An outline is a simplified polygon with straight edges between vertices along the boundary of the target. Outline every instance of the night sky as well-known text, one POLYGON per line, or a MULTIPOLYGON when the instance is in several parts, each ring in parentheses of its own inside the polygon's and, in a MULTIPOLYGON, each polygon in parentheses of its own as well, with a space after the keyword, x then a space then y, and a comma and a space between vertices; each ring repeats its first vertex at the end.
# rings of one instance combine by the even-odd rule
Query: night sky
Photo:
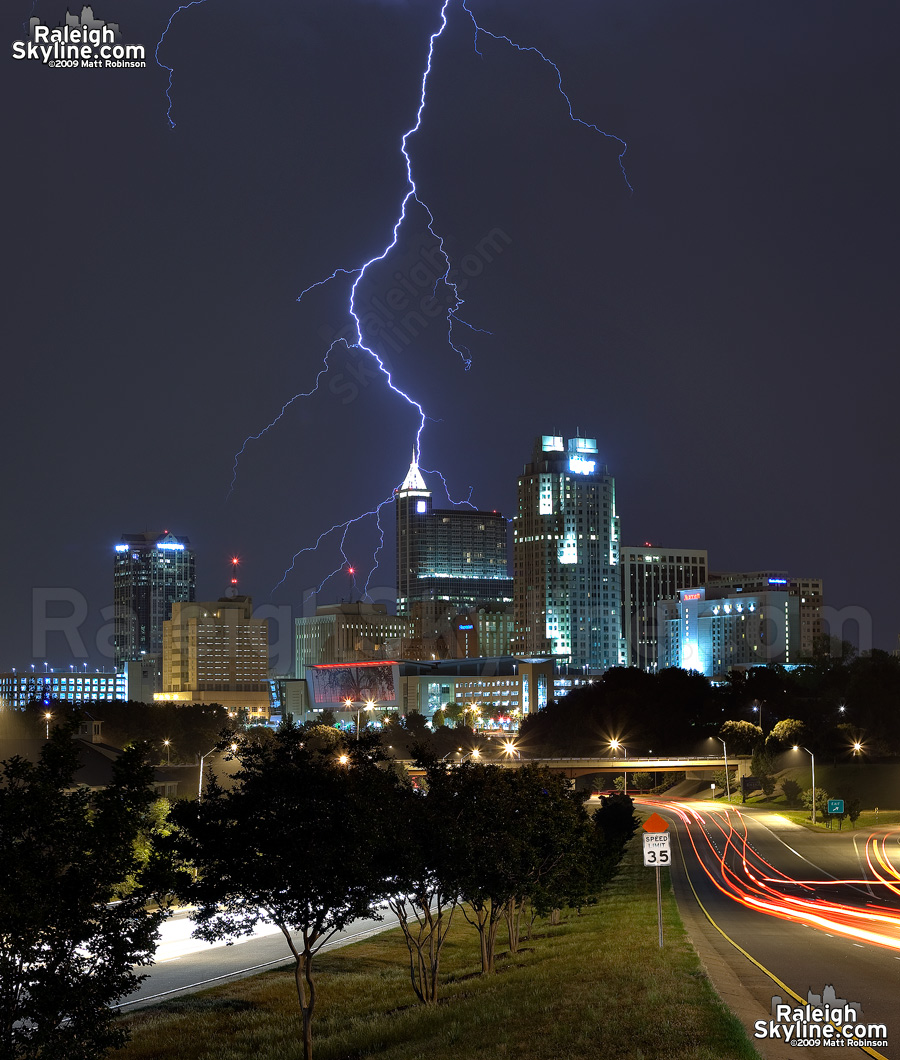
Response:
MULTIPOLYGON (((421 130, 409 143, 418 185, 460 275, 464 318, 486 333, 457 329, 474 362, 466 373, 439 316, 405 331, 386 357, 396 380, 427 410, 421 465, 444 472, 452 495, 513 515, 517 479, 537 433, 593 435, 617 483, 624 542, 708 548, 711 569, 780 569, 825 580, 826 603, 871 613, 875 648, 894 649, 900 628, 897 550, 897 224, 900 8, 894 0, 763 0, 752 5, 708 0, 470 0, 484 28, 541 49, 558 63, 577 115, 626 141, 629 190, 617 163, 618 143, 571 121, 550 66, 482 35, 477 44, 460 0, 452 0, 436 53, 421 130)), ((359 354, 337 347, 315 397, 295 401, 275 428, 245 449, 230 498, 234 454, 296 393, 311 390, 329 341, 348 323, 345 276, 295 301, 300 291, 339 268, 352 268, 385 249, 406 187, 399 138, 414 122, 429 35, 440 25, 438 0, 387 3, 335 0, 254 4, 209 0, 176 16, 160 54, 174 69, 172 129, 167 119, 166 74, 151 57, 172 9, 156 0, 95 0, 94 16, 120 24, 124 41, 147 46, 146 70, 63 70, 8 58, 3 66, 5 219, 4 582, 0 670, 44 660, 33 636, 32 590, 45 589, 62 614, 83 598, 85 660, 57 633, 46 644, 50 666, 110 664, 96 640, 109 642, 113 547, 122 533, 165 529, 189 537, 197 553, 198 599, 225 592, 232 554, 241 557, 241 591, 300 616, 307 593, 342 562, 334 534, 317 554, 305 552, 273 594, 297 549, 390 496, 407 468, 418 418, 359 354)), ((427 216, 413 207, 391 258, 370 274, 363 300, 379 305, 400 279, 429 294, 427 216)), ((381 566, 369 583, 376 601, 394 594, 393 512, 386 506, 381 566)), ((379 533, 371 519, 348 534, 346 553, 365 581, 379 533)), ((30 0, 5 5, 5 37, 20 40, 30 0)), ((320 604, 349 597, 352 581, 342 573, 322 590, 320 604)), ((65 16, 63 2, 35 0, 35 13, 54 26, 65 16)), ((279 668, 289 663, 286 622, 279 668)))

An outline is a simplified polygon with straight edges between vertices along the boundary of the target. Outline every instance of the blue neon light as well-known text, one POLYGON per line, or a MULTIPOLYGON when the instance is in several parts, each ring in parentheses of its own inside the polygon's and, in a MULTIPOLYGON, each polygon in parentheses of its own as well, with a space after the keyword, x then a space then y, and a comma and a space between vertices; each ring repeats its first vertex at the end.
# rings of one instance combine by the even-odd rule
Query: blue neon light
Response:
POLYGON ((579 456, 571 456, 569 460, 569 468, 570 472, 580 474, 589 474, 594 473, 597 461, 589 460, 579 456))

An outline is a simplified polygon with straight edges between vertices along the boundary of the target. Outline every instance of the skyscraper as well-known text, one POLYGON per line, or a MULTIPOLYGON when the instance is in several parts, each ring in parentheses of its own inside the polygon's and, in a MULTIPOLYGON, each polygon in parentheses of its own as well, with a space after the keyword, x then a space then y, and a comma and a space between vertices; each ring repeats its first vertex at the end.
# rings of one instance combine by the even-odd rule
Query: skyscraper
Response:
POLYGON ((553 654, 596 673, 625 662, 619 565, 619 522, 616 512, 614 479, 599 461, 596 439, 580 437, 569 439, 565 446, 562 436, 538 436, 531 461, 518 479, 518 510, 514 522, 514 600, 516 631, 513 652, 527 656, 553 654))
POLYGON ((124 534, 120 543, 115 546, 114 575, 114 640, 116 665, 121 668, 126 662, 139 659, 143 654, 162 654, 163 622, 171 617, 171 606, 174 601, 193 601, 195 597, 194 553, 189 547, 189 539, 165 532, 159 533, 124 534))
POLYGON ((459 612, 484 603, 504 603, 512 600, 512 581, 508 570, 507 523, 499 512, 482 512, 469 509, 432 509, 432 493, 426 488, 414 454, 408 474, 395 496, 397 527, 397 613, 402 616, 410 615, 414 602, 443 601, 459 612))
POLYGON ((653 672, 658 670, 660 632, 658 627, 661 601, 673 599, 681 589, 704 585, 707 578, 707 549, 667 548, 646 543, 642 546, 620 546, 620 566, 623 597, 623 628, 626 644, 626 665, 653 672))

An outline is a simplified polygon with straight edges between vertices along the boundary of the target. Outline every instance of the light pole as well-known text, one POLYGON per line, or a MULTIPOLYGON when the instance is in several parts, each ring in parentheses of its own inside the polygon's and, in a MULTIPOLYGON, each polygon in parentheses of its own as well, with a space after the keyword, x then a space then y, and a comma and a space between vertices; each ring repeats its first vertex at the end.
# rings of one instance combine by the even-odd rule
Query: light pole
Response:
POLYGON ((731 795, 730 794, 730 784, 728 771, 727 748, 725 742, 721 737, 716 737, 723 744, 723 748, 725 764, 726 792, 727 796, 727 800, 730 804, 731 795))
POLYGON ((816 823, 816 798, 815 775, 815 761, 813 753, 808 748, 804 747, 800 748, 796 744, 793 749, 795 750, 802 749, 810 755, 812 767, 812 821, 815 826, 816 823))
MULTIPOLYGON (((356 733, 356 740, 359 741, 360 720, 361 712, 363 708, 361 704, 357 710, 356 733)), ((365 702, 364 709, 369 712, 373 711, 375 706, 374 700, 370 699, 365 702)), ((368 725, 368 718, 367 720, 367 727, 368 725)))
POLYGON ((622 745, 618 739, 614 739, 610 741, 610 748, 615 751, 618 751, 621 747, 626 764, 623 769, 624 779, 624 794, 627 794, 627 749, 622 745))
POLYGON ((203 769, 204 761, 206 757, 216 751, 219 745, 216 745, 206 753, 200 756, 200 768, 198 788, 198 802, 202 800, 202 791, 203 769))
POLYGON ((46 711, 44 715, 46 724, 46 739, 49 739, 49 722, 52 717, 52 713, 46 711))
POLYGON ((166 739, 163 742, 167 752, 167 765, 170 765, 170 740, 166 739))
MULTIPOLYGON (((198 801, 202 801, 202 789, 203 765, 205 758, 218 749, 219 745, 218 744, 204 754, 200 756, 200 771, 198 787, 198 801)), ((230 750, 233 752, 237 750, 237 744, 233 742, 230 746, 230 750)))

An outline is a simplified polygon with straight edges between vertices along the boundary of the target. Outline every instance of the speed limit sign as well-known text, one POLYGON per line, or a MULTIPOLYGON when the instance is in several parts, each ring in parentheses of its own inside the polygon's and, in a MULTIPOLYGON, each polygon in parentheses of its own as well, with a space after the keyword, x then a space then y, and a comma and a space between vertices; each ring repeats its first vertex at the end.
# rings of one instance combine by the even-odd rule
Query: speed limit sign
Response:
POLYGON ((644 865, 652 867, 665 867, 671 865, 671 854, 670 837, 668 832, 659 832, 649 833, 645 832, 643 836, 643 843, 644 865))

